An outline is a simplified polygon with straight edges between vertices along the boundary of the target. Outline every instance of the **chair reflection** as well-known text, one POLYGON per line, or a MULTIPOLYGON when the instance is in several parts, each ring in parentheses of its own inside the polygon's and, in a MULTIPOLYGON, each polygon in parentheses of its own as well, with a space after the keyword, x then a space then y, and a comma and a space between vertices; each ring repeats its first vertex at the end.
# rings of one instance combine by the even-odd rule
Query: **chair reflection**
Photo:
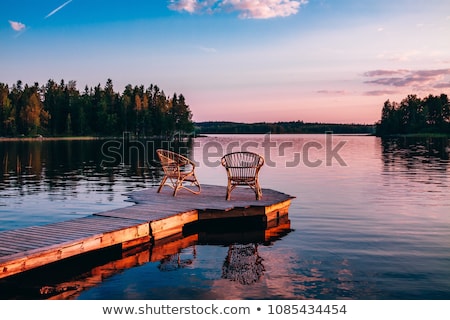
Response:
POLYGON ((231 280, 232 281, 236 281, 244 285, 249 285, 259 281, 265 270, 263 263, 263 259, 258 252, 258 244, 234 244, 229 246, 228 253, 222 268, 222 278, 231 280))
POLYGON ((174 271, 178 269, 183 268, 187 266, 192 265, 194 261, 196 258, 196 251, 195 244, 192 249, 192 258, 181 258, 181 252, 167 256, 161 259, 158 268, 161 271, 174 271))
POLYGON ((199 261, 204 261, 205 257, 197 259, 199 254, 198 249, 199 245, 228 247, 228 251, 222 265, 221 278, 230 280, 243 285, 250 285, 259 282, 265 271, 263 260, 259 252, 259 246, 271 245, 285 236, 292 231, 289 218, 285 215, 282 219, 272 223, 265 229, 243 230, 239 231, 229 230, 225 232, 199 231, 188 234, 180 234, 171 238, 161 240, 154 243, 148 243, 123 250, 117 247, 108 248, 99 252, 92 252, 73 260, 62 261, 46 268, 38 269, 23 274, 17 277, 3 279, 0 283, 0 299, 74 299, 84 291, 98 285, 107 279, 128 269, 140 266, 150 262, 158 263, 157 267, 161 272, 172 271, 176 272, 184 268, 202 268, 199 261))

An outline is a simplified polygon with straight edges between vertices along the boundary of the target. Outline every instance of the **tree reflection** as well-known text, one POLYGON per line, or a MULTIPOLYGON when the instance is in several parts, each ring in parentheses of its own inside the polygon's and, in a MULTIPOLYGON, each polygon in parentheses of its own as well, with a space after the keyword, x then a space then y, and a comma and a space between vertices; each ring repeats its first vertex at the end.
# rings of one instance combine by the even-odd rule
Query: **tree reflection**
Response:
POLYGON ((438 164, 442 162, 445 163, 449 161, 450 147, 450 139, 446 138, 422 138, 401 137, 397 138, 384 138, 381 140, 382 152, 382 157, 385 169, 389 171, 389 168, 394 167, 400 164, 407 167, 409 169, 420 168, 427 164, 436 164, 442 169, 446 170, 447 166, 438 164))
POLYGON ((157 167, 158 162, 155 149, 164 146, 169 146, 181 151, 188 151, 191 147, 188 142, 151 140, 129 141, 125 139, 78 139, 35 139, 13 140, 0 140, 0 187, 8 188, 13 187, 19 189, 26 187, 26 192, 33 194, 40 192, 56 191, 70 189, 76 191, 80 184, 87 186, 88 190, 95 192, 100 190, 109 192, 118 179, 129 179, 142 183, 150 182, 151 185, 156 185, 160 182, 161 170, 157 167), (102 146, 106 143, 117 143, 116 156, 111 162, 111 156, 104 153, 102 146), (143 147, 138 149, 136 145, 143 147))

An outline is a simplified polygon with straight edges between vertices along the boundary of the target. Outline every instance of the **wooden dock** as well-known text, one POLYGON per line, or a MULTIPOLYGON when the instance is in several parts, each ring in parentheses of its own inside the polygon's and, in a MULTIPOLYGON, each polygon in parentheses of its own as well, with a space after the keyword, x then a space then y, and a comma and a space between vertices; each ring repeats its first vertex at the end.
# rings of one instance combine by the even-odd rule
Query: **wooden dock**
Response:
POLYGON ((268 224, 287 215, 291 200, 293 196, 269 189, 263 189, 263 197, 260 201, 255 200, 254 193, 248 188, 238 188, 234 190, 230 201, 225 201, 226 187, 222 186, 202 185, 202 192, 198 196, 187 192, 179 192, 175 198, 169 188, 164 188, 161 193, 157 193, 155 187, 127 194, 129 200, 136 204, 127 207, 103 212, 72 220, 44 225, 0 232, 0 279, 81 254, 117 245, 121 245, 123 249, 132 247, 145 243, 154 243, 179 234, 188 226, 205 221, 220 219, 237 219, 245 217, 255 217, 268 224))

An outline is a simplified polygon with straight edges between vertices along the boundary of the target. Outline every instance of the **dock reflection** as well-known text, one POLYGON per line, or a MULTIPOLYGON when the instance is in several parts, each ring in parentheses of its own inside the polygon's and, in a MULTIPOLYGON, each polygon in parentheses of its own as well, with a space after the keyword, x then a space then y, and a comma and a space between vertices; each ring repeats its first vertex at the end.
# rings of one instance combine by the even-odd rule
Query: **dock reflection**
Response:
POLYGON ((264 229, 259 226, 252 229, 237 226, 233 229, 227 228, 227 231, 221 231, 217 228, 210 228, 206 231, 202 230, 190 230, 161 240, 154 243, 146 243, 123 251, 119 246, 93 252, 81 256, 56 263, 15 276, 0 280, 0 299, 6 300, 10 299, 57 300, 75 299, 84 291, 100 284, 104 281, 128 269, 140 266, 147 263, 157 263, 160 272, 168 272, 188 266, 197 258, 196 245, 228 246, 228 255, 223 257, 222 278, 238 282, 244 285, 258 281, 264 272, 263 258, 258 251, 258 246, 270 245, 282 238, 292 231, 289 217, 285 215, 277 219, 270 221, 264 229))

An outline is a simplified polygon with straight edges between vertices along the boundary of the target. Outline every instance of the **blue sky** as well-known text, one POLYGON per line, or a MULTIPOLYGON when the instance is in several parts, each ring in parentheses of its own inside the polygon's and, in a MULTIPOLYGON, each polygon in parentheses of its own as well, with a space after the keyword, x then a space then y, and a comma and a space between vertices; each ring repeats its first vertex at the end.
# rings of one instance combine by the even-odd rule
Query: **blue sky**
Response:
POLYGON ((303 120, 309 122, 372 123, 379 120, 383 103, 388 99, 398 102, 409 94, 416 94, 420 97, 450 92, 450 0, 385 1, 325 0, 187 0, 175 1, 157 0, 99 1, 85 0, 11 1, 2 2, 0 17, 0 82, 11 85, 17 82, 45 84, 49 80, 75 80, 80 91, 86 86, 104 85, 111 77, 116 92, 122 92, 127 84, 148 86, 155 83, 170 96, 174 93, 183 94, 194 115, 194 121, 222 120, 251 122, 303 120))

